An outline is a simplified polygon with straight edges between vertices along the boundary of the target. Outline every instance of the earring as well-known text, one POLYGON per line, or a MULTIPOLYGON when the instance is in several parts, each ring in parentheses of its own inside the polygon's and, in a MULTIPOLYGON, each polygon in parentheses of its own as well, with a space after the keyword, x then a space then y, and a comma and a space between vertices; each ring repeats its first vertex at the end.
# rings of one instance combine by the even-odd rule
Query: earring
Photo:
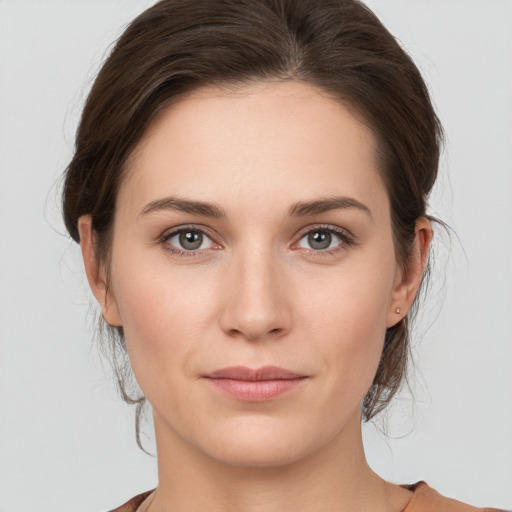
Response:
POLYGON ((401 308, 396 308, 395 312, 398 316, 401 312, 401 308))

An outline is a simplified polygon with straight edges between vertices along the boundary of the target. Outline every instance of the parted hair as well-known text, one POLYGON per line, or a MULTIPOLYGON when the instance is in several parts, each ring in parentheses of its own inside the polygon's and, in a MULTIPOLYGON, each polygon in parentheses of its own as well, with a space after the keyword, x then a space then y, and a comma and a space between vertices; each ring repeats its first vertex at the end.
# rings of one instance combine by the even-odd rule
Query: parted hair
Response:
MULTIPOLYGON (((173 102, 198 89, 209 87, 235 88, 257 82, 294 80, 313 85, 340 101, 371 128, 376 138, 379 168, 390 199, 393 239, 397 262, 405 272, 411 255, 416 219, 427 214, 427 201, 437 175, 442 134, 442 128, 434 110, 426 85, 414 62, 369 8, 356 0, 163 0, 142 13, 127 26, 101 67, 85 103, 76 135, 74 154, 65 172, 62 203, 65 225, 71 237, 79 243, 78 220, 81 215, 91 214, 98 260, 108 268, 117 193, 124 174, 125 163, 156 115, 173 102)), ((383 410, 403 384, 409 356, 410 323, 418 301, 411 313, 386 331, 383 353, 374 380, 362 404, 363 418, 369 420, 383 410)), ((103 346, 110 354, 122 397, 129 403, 137 404, 136 419, 137 442, 141 447, 139 431, 141 411, 145 400, 134 384, 122 327, 108 326, 100 319, 103 346)))

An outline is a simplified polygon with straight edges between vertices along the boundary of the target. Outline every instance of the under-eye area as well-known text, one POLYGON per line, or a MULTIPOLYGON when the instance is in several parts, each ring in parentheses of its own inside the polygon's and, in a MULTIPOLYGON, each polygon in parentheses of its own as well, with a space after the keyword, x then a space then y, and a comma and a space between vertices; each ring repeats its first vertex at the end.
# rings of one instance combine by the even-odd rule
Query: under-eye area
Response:
POLYGON ((178 257, 194 257, 203 256, 211 251, 222 249, 222 246, 214 241, 211 235, 207 234, 204 229, 194 226, 184 226, 177 228, 173 228, 162 235, 159 241, 164 250, 178 257))
MULTIPOLYGON (((303 229, 298 236, 298 240, 294 241, 290 244, 290 249, 294 251, 304 251, 310 256, 326 257, 331 256, 339 256, 341 252, 345 251, 356 244, 354 235, 342 228, 329 225, 319 225, 303 229)), ((159 240, 164 250, 178 257, 205 257, 213 251, 221 251, 224 247, 214 239, 214 235, 207 233, 204 227, 189 225, 172 228, 164 233, 159 240)))
POLYGON ((321 226, 308 227, 306 231, 301 234, 299 240, 290 247, 295 250, 303 249, 309 251, 311 254, 318 253, 323 256, 334 256, 356 244, 355 237, 345 229, 328 225, 319 225, 321 226))

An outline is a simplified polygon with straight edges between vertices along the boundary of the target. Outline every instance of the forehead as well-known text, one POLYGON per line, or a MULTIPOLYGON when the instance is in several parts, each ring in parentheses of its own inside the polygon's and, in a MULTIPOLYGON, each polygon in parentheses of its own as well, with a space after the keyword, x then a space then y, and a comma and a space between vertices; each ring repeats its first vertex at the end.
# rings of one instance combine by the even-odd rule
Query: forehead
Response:
POLYGON ((134 207, 166 195, 181 195, 200 200, 233 203, 250 199, 275 204, 276 190, 283 202, 326 195, 350 195, 360 199, 382 196, 384 189, 376 161, 376 142, 372 130, 341 103, 314 86, 298 82, 265 82, 233 90, 214 88, 199 90, 173 103, 154 120, 129 160, 119 200, 129 198, 134 207))

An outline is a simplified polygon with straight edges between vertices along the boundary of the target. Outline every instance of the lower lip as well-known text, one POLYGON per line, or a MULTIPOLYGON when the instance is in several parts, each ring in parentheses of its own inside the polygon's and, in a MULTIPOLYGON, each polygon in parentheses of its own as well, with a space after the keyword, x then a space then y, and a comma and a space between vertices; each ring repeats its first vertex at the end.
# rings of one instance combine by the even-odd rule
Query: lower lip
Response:
POLYGON ((272 380, 250 381, 230 379, 224 379, 208 378, 210 384, 225 393, 236 399, 251 402, 262 402, 274 399, 297 388, 306 378, 301 378, 272 380))

